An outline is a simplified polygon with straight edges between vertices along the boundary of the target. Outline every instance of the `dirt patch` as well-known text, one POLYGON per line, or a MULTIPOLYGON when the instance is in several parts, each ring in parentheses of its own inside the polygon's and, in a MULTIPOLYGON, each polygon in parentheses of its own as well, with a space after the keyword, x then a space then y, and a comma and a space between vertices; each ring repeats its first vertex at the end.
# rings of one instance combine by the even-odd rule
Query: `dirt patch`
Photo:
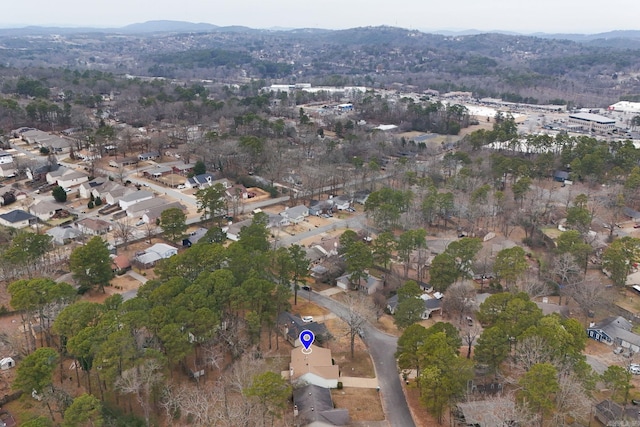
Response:
POLYGON ((354 353, 354 359, 351 358, 350 351, 344 352, 335 352, 331 354, 336 364, 340 366, 340 371, 342 376, 365 378, 375 378, 375 372, 372 361, 368 352, 366 351, 358 351, 354 353))
POLYGON ((333 400, 335 408, 344 408, 348 409, 351 420, 355 422, 362 421, 381 421, 385 419, 384 413, 382 407, 379 394, 376 390, 355 388, 346 388, 339 390, 331 390, 333 400))
POLYGON ((403 333, 399 330, 395 324, 393 316, 387 314, 383 314, 378 320, 378 322, 375 326, 380 330, 391 335, 399 336, 403 333))

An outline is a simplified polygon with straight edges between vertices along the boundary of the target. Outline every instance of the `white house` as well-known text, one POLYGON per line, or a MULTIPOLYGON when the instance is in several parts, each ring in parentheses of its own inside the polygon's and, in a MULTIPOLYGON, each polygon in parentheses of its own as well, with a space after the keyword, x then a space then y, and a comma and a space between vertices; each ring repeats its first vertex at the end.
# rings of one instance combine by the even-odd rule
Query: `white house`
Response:
POLYGON ((16 175, 17 171, 15 163, 11 162, 9 163, 0 163, 0 176, 5 177, 12 177, 16 175))
POLYGON ((146 249, 144 253, 140 254, 135 257, 135 260, 143 266, 143 267, 148 268, 154 265, 159 260, 168 258, 177 254, 178 250, 177 248, 167 244, 161 243, 157 243, 152 246, 146 249))
POLYGON ((81 184, 88 181, 89 176, 81 172, 76 171, 72 171, 64 174, 56 180, 58 185, 64 188, 67 188, 81 184))
POLYGON ((0 164, 8 164, 13 162, 13 158, 12 154, 2 150, 0 150, 0 164))
POLYGON ((29 207, 29 212, 34 215, 38 217, 42 221, 47 221, 54 216, 57 211, 62 209, 62 206, 43 200, 29 207))
POLYGON ((283 211, 278 214, 283 217, 288 219, 291 223, 296 224, 302 222, 305 218, 309 216, 309 210, 306 206, 302 205, 298 205, 291 208, 287 208, 283 211))
POLYGON ((233 241, 238 241, 240 233, 243 228, 252 224, 253 219, 249 219, 242 221, 229 225, 228 229, 226 230, 227 238, 233 241))
POLYGON ((334 364, 333 365, 331 351, 332 350, 311 345, 308 352, 304 351, 304 347, 300 346, 295 348, 291 351, 291 359, 289 372, 292 383, 311 384, 326 388, 337 388, 337 384, 339 379, 339 366, 334 364))
POLYGON ((214 185, 214 175, 208 173, 197 175, 191 178, 188 178, 184 185, 188 188, 199 188, 197 189, 203 188, 214 185))
POLYGON ((137 203, 147 200, 151 199, 155 196, 152 192, 144 190, 135 191, 124 196, 120 198, 119 203, 121 209, 126 210, 130 207, 137 203))

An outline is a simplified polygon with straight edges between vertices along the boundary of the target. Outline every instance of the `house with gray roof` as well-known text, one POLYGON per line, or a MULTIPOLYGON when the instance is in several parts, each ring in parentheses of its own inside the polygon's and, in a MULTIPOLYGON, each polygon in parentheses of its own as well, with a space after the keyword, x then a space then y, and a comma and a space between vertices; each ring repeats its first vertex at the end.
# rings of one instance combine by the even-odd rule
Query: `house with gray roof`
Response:
POLYGON ((634 353, 640 352, 640 336, 632 332, 633 325, 621 316, 611 316, 597 323, 591 323, 587 330, 587 334, 590 338, 608 345, 622 347, 634 353))
POLYGON ((145 223, 150 224, 155 224, 157 219, 159 219, 164 211, 175 208, 179 209, 186 214, 188 208, 182 204, 178 202, 169 203, 147 209, 142 215, 142 219, 145 223))
POLYGON ((135 191, 124 196, 120 198, 118 202, 122 210, 126 210, 130 207, 137 203, 154 198, 154 193, 144 190, 138 190, 140 191, 135 191))
POLYGON ((0 163, 0 176, 3 177, 14 177, 17 172, 16 164, 13 162, 9 162, 11 163, 0 163))
POLYGON ((69 226, 60 226, 49 229, 46 234, 52 237, 53 244, 61 245, 65 245, 81 237, 82 236, 82 232, 76 228, 69 226))
POLYGON ((37 223, 37 217, 25 211, 20 209, 16 209, 4 214, 0 214, 0 224, 8 227, 17 228, 24 228, 37 223))
MULTIPOLYGON (((424 301, 424 310, 421 314, 421 318, 424 320, 429 319, 432 313, 437 312, 442 313, 442 299, 432 297, 424 293, 420 298, 424 301)), ((389 310, 390 314, 394 315, 398 305, 398 296, 397 294, 390 297, 387 301, 387 309, 389 310)))
POLYGON ((346 426, 350 424, 350 419, 348 409, 334 407, 330 390, 326 388, 311 384, 296 389, 293 392, 294 413, 295 425, 304 426, 322 427, 333 426, 346 426))
POLYGON ((29 212, 34 215, 38 217, 42 221, 47 221, 54 216, 56 212, 62 209, 62 206, 57 204, 52 203, 45 200, 42 200, 37 203, 30 206, 29 208, 29 212))
POLYGON ((292 224, 297 224, 303 221, 309 214, 309 210, 306 206, 302 205, 298 205, 291 208, 287 208, 283 211, 278 214, 283 217, 288 219, 292 224))
POLYGON ((199 189, 208 187, 214 185, 214 175, 209 173, 202 174, 189 178, 188 178, 184 185, 188 188, 192 188, 199 189))
POLYGON ((304 322, 300 316, 287 312, 283 312, 278 315, 276 327, 289 343, 294 347, 298 347, 302 344, 299 339, 300 333, 304 330, 309 330, 314 333, 317 343, 321 343, 330 338, 330 334, 324 323, 312 322, 304 322))

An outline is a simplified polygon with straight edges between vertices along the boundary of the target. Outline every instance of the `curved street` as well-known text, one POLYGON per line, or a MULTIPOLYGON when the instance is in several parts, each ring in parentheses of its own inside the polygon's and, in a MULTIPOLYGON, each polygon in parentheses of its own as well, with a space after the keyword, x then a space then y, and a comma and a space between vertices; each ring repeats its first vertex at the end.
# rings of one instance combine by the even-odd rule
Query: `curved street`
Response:
MULTIPOLYGON (((384 412, 390 426, 416 427, 404 395, 396 363, 395 353, 397 348, 397 338, 380 331, 369 323, 364 330, 364 339, 373 360, 380 390, 384 412)), ((311 301, 329 310, 342 318, 346 317, 346 307, 330 298, 311 292, 310 297, 311 301)))

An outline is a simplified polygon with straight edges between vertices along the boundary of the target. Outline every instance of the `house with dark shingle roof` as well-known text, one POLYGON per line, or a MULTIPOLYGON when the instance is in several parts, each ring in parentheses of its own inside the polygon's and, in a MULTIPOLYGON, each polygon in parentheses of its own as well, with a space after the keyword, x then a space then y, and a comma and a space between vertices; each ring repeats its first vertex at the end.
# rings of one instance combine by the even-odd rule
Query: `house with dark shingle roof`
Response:
POLYGON ((277 328, 280 332, 291 345, 295 347, 302 346, 299 337, 300 333, 304 330, 309 330, 314 333, 317 343, 321 343, 329 338, 330 334, 324 323, 312 322, 303 322, 301 317, 288 312, 283 312, 279 314, 277 321, 277 328))
POLYGON ((346 426, 350 424, 350 419, 348 409, 334 407, 330 390, 313 384, 310 384, 303 387, 298 388, 293 391, 294 413, 295 421, 296 425, 305 426, 315 426, 319 427, 332 426, 346 426))
POLYGON ((10 227, 15 228, 24 228, 37 223, 37 217, 21 209, 17 209, 1 215, 0 216, 0 224, 10 227))
POLYGON ((614 345, 629 349, 635 353, 640 352, 640 336, 632 332, 632 324, 621 316, 614 316, 602 320, 601 322, 591 324, 587 329, 587 333, 589 337, 597 341, 610 345, 614 345))

